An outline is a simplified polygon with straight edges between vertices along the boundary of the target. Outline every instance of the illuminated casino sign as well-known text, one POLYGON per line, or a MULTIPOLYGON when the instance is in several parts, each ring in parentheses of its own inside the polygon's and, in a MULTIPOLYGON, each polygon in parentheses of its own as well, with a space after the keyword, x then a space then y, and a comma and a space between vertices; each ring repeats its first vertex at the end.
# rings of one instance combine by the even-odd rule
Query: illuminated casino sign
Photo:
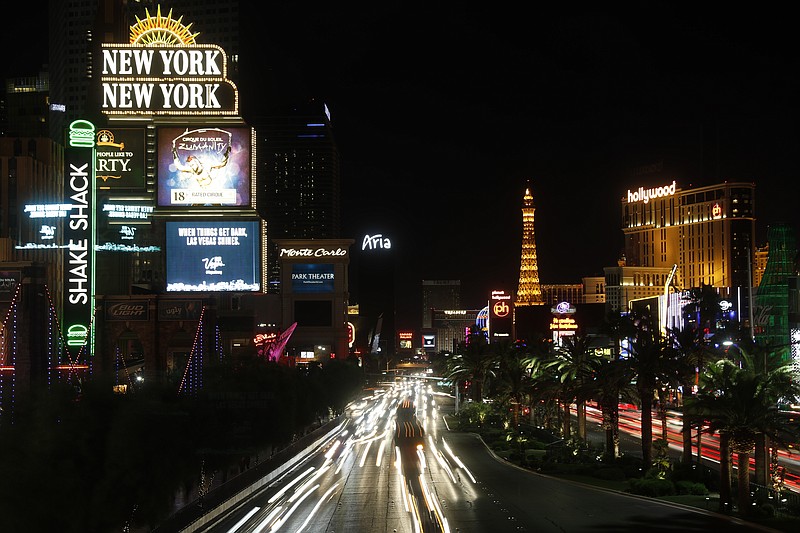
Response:
POLYGON ((323 257, 347 257, 347 248, 330 248, 320 247, 318 248, 281 248, 278 256, 286 258, 323 257))
POLYGON ((551 313, 556 314, 563 315, 568 314, 572 314, 576 313, 576 308, 568 302, 564 301, 565 302, 560 302, 555 306, 551 308, 551 313))
POLYGON ((236 87, 227 77, 227 57, 225 51, 217 45, 196 43, 194 34, 178 20, 172 19, 172 10, 165 18, 159 6, 156 17, 151 17, 147 10, 145 19, 137 19, 137 24, 130 27, 130 44, 102 43, 97 71, 100 75, 101 112, 108 115, 238 115, 238 96, 236 87))
POLYGON ((722 218, 722 208, 720 204, 719 203, 715 203, 712 208, 712 216, 714 219, 718 219, 722 218))
POLYGON ((365 235, 362 241, 362 250, 366 250, 391 249, 391 243, 390 239, 385 237, 381 234, 374 235, 365 235))
POLYGON ((575 319, 570 317, 562 317, 564 318, 553 317, 553 318, 550 324, 550 329, 553 330, 563 331, 566 330, 578 330, 578 325, 575 319))
POLYGON ((633 192, 629 189, 627 192, 627 202, 630 203, 642 202, 646 204, 653 199, 675 195, 676 189, 676 183, 674 180, 671 185, 652 188, 639 187, 638 191, 633 192))
POLYGON ((510 306, 511 295, 507 294, 503 291, 492 291, 492 303, 491 307, 493 316, 501 318, 507 317, 511 311, 511 304, 510 306))
POLYGON ((513 327, 512 299, 512 295, 502 290, 495 290, 491 291, 490 310, 489 329, 491 339, 506 338, 511 336, 513 327))

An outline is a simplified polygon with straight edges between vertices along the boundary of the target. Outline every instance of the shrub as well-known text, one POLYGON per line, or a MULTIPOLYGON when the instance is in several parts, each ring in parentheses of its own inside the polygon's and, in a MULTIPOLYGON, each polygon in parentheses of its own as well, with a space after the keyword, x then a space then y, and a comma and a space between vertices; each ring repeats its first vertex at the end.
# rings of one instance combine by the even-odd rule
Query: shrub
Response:
POLYGON ((599 479, 614 481, 621 481, 626 478, 625 474, 622 468, 611 466, 607 467, 601 467, 594 471, 593 476, 599 479))
POLYGON ((481 436, 485 442, 492 445, 501 443, 506 446, 508 445, 506 437, 506 433, 503 429, 486 428, 481 432, 481 436))
POLYGON ((492 443, 491 442, 490 448, 496 452, 501 451, 508 450, 510 447, 508 442, 504 441, 497 441, 492 443))
POLYGON ((671 475, 671 479, 675 482, 684 481, 688 481, 697 483, 701 483, 710 489, 714 489, 718 487, 719 481, 719 474, 705 466, 694 463, 685 464, 681 462, 673 464, 671 475))
POLYGON ((775 516, 776 512, 775 508, 772 504, 766 503, 762 504, 756 508, 756 516, 760 518, 771 518, 775 516))
POLYGON ((628 492, 639 495, 654 497, 666 496, 675 494, 675 487, 671 480, 653 478, 635 478, 629 480, 629 487, 628 492))
POLYGON ((541 471, 545 473, 549 473, 555 475, 574 475, 591 476, 594 471, 594 467, 590 465, 575 463, 566 463, 550 461, 543 461, 541 471))
POLYGON ((495 454, 499 457, 506 460, 510 460, 512 454, 511 450, 506 449, 504 450, 495 450, 495 454))
POLYGON ((708 495, 709 492, 707 487, 702 483, 693 482, 688 480, 682 480, 674 483, 676 492, 679 495, 708 495))

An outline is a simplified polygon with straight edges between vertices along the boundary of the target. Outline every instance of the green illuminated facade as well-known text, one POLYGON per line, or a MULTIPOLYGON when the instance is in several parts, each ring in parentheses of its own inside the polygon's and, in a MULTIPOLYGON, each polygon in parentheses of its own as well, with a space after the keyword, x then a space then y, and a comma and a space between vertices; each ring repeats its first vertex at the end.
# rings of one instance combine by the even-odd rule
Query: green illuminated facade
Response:
POLYGON ((797 242, 793 228, 786 224, 775 224, 768 229, 769 254, 765 271, 756 293, 754 315, 754 336, 757 344, 774 347, 773 360, 779 359, 781 363, 788 363, 790 359, 789 288, 790 279, 798 274, 797 267, 797 242))

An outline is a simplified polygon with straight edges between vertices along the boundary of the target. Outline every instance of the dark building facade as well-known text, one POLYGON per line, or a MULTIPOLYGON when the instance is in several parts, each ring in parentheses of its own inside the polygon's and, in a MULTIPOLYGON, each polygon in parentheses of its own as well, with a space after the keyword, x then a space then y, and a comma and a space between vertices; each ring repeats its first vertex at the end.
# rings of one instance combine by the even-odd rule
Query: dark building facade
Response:
POLYGON ((399 347, 396 328, 396 300, 397 284, 395 264, 397 251, 392 240, 387 233, 364 235, 356 244, 353 256, 353 270, 351 274, 351 303, 357 304, 362 330, 357 336, 359 351, 391 357, 396 354, 399 347))
POLYGON ((259 215, 267 222, 268 249, 266 254, 267 266, 267 293, 279 293, 281 276, 276 239, 336 239, 341 237, 340 188, 339 155, 327 109, 323 104, 312 103, 302 106, 294 106, 287 115, 255 118, 258 188, 257 194, 259 215))

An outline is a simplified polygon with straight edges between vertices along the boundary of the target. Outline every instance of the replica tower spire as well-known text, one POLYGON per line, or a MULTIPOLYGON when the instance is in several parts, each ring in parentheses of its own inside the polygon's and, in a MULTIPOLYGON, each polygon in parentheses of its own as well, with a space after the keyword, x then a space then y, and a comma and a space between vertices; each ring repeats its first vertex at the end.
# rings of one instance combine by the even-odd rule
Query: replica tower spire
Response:
POLYGON ((533 196, 528 186, 525 191, 523 202, 522 214, 523 228, 519 283, 515 302, 515 306, 544 305, 540 286, 534 228, 534 217, 533 196))

